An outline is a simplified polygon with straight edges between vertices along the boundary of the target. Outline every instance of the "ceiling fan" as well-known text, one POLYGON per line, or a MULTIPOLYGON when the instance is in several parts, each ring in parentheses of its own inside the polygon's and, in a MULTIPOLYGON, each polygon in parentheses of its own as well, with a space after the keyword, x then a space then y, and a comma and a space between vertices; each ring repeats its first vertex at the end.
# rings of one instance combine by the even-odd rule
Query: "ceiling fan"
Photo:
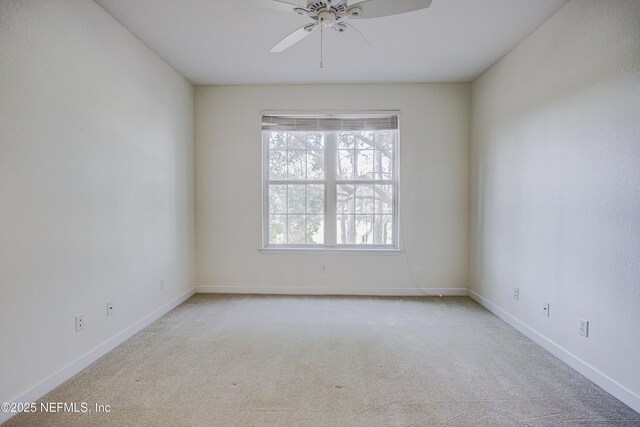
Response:
POLYGON ((341 33, 351 28, 364 38, 362 34, 354 26, 342 21, 347 18, 354 19, 366 19, 377 18, 410 12, 428 8, 433 0, 298 0, 301 4, 304 1, 305 5, 300 4, 295 0, 259 0, 263 5, 275 9, 287 12, 292 12, 306 16, 313 21, 296 30, 277 43, 270 51, 274 53, 279 53, 299 42, 320 27, 321 32, 325 29, 332 29, 341 33))

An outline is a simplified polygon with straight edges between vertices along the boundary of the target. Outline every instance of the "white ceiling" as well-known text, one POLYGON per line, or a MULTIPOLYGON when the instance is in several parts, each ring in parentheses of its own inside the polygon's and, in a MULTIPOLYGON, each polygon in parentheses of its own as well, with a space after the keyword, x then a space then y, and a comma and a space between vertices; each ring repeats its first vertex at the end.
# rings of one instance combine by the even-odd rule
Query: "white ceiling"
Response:
POLYGON ((422 11, 376 19, 351 21, 370 41, 374 48, 368 48, 357 35, 348 31, 341 34, 331 31, 324 31, 324 69, 320 69, 320 31, 316 32, 298 44, 279 54, 268 53, 272 46, 292 31, 310 21, 306 17, 260 8, 251 0, 95 0, 99 4, 192 83, 199 85, 290 83, 367 83, 390 82, 466 82, 472 80, 488 68, 530 34, 568 0, 434 0, 431 7, 422 11))

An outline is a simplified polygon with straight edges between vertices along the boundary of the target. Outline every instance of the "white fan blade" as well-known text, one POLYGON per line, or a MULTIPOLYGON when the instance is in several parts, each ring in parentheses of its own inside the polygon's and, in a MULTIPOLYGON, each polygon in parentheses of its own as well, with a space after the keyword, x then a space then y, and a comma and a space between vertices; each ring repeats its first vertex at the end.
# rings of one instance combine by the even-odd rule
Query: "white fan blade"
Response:
POLYGON ((281 52, 302 40, 308 36, 318 27, 318 23, 311 23, 313 24, 308 24, 296 30, 287 36, 274 46, 269 52, 276 53, 281 52))
POLYGON ((294 8, 306 8, 306 1, 286 0, 252 0, 257 6, 269 9, 285 12, 294 12, 294 8))
POLYGON ((366 0, 353 4, 349 4, 349 9, 356 8, 360 9, 360 13, 356 15, 352 15, 351 18, 358 19, 365 19, 376 18, 410 12, 428 8, 431 4, 433 0, 395 0, 391 1, 387 0, 366 0))

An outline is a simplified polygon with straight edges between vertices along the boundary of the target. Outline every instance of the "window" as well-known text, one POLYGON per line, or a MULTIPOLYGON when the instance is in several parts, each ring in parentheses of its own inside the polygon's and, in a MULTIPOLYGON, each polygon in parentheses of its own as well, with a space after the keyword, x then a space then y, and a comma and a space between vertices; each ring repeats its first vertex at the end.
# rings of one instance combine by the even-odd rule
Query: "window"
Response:
POLYGON ((398 249, 398 113, 338 114, 275 114, 264 114, 262 119, 263 139, 264 197, 263 248, 373 249, 398 249))

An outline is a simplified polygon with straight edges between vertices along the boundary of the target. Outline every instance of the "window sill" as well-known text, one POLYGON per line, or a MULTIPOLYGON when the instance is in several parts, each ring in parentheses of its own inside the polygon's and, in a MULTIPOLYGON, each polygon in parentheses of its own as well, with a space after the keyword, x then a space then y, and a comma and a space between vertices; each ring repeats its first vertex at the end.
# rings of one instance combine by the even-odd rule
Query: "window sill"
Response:
POLYGON ((263 254, 286 255, 363 255, 367 256, 374 255, 396 256, 402 254, 403 250, 392 248, 372 248, 368 249, 360 248, 283 248, 265 247, 259 249, 259 252, 263 254))

